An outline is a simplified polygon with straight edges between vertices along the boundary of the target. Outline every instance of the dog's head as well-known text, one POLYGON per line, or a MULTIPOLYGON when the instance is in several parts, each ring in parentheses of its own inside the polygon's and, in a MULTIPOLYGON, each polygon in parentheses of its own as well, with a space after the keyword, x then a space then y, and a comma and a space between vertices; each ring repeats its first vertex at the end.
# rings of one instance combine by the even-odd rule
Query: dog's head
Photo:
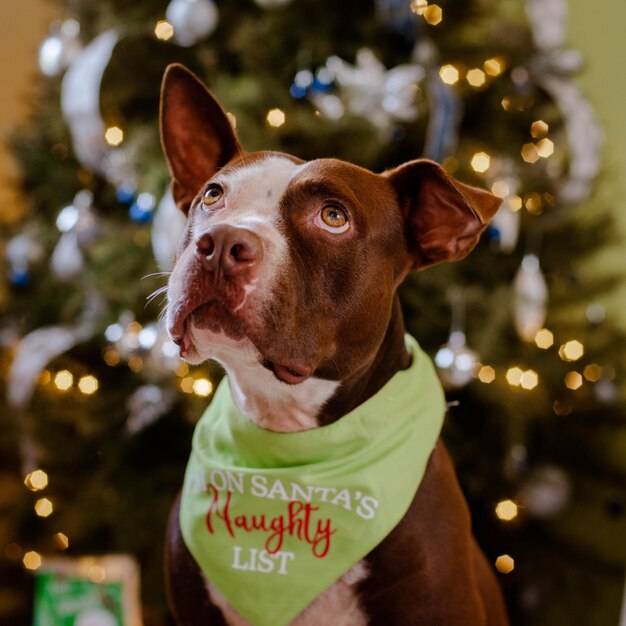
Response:
POLYGON ((305 162, 293 156, 276 152, 244 152, 224 111, 203 85, 187 69, 175 64, 167 69, 163 84, 161 108, 162 142, 172 177, 172 189, 175 201, 188 218, 168 287, 167 326, 184 359, 195 364, 212 357, 222 363, 230 374, 241 380, 247 377, 246 371, 264 372, 261 384, 272 386, 277 380, 299 388, 314 380, 331 381, 329 389, 371 364, 388 330, 396 289, 409 270, 464 257, 474 246, 501 202, 489 193, 452 180, 437 163, 417 159, 381 175, 333 158, 305 162))

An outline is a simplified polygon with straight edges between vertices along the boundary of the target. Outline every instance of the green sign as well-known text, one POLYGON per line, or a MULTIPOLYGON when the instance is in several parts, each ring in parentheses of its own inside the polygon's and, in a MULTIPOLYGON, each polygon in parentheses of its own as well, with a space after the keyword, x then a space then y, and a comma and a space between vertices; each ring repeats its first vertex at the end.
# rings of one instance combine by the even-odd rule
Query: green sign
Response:
POLYGON ((58 572, 44 571, 36 575, 35 584, 35 602, 33 626, 124 626, 123 615, 123 584, 119 582, 111 582, 95 583, 89 580, 66 575, 58 572))

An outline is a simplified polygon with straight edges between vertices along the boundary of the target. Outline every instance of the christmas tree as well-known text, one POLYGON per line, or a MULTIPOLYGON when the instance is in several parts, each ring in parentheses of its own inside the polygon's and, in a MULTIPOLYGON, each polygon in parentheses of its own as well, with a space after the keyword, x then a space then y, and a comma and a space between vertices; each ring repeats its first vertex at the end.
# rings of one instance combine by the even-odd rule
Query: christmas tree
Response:
MULTIPOLYGON (((162 542, 169 508, 182 482, 192 430, 222 374, 214 363, 188 368, 157 320, 182 218, 168 193, 169 178, 157 135, 160 79, 169 62, 183 63, 203 79, 224 104, 246 150, 278 149, 306 159, 335 156, 378 171, 421 156, 435 159, 459 180, 491 189, 504 203, 478 248, 466 260, 412 274, 401 288, 407 327, 435 359, 451 405, 444 433, 472 511, 475 533, 500 576, 514 624, 607 626, 618 621, 624 581, 626 514, 623 401, 626 337, 604 313, 602 298, 620 278, 621 267, 590 275, 583 262, 615 237, 608 210, 592 200, 593 183, 600 169, 600 133, 592 110, 572 80, 582 65, 578 53, 565 47, 566 0, 436 0, 347 0, 220 0, 61 0, 67 19, 53 26, 40 51, 41 77, 29 122, 11 140, 21 166, 21 190, 30 208, 22 219, 5 224, 1 237, 5 263, 0 297, 0 503, 6 519, 0 526, 0 622, 27 624, 33 600, 32 577, 53 555, 132 553, 141 565, 143 617, 147 625, 169 624, 162 583, 162 542)), ((101 583, 104 570, 91 569, 90 579, 101 583)))

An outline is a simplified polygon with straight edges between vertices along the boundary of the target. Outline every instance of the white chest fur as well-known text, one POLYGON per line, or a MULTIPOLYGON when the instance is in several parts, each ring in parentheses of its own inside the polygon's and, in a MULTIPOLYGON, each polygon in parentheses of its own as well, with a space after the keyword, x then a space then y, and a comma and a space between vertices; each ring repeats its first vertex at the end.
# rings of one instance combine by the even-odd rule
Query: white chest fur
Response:
MULTIPOLYGON (((364 561, 360 561, 328 588, 309 605, 291 622, 291 626, 367 626, 367 617, 360 604, 356 589, 357 583, 366 578, 368 574, 367 567, 364 561)), ((211 600, 221 611, 228 626, 252 626, 249 622, 235 611, 212 583, 205 577, 206 584, 211 600)))

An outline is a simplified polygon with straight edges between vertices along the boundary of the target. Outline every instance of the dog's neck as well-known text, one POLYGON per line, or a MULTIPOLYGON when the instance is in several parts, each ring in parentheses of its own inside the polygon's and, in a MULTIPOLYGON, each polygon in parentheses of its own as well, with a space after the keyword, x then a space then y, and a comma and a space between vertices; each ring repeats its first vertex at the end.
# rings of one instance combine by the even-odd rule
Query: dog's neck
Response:
POLYGON ((332 423, 364 402, 380 390, 397 371, 407 368, 410 364, 410 358, 404 343, 405 328, 397 295, 393 304, 391 317, 384 338, 376 352, 357 369, 339 381, 312 377, 297 385, 287 385, 277 380, 241 349, 217 357, 227 372, 234 401, 242 413, 252 421, 267 429, 280 432, 293 432, 307 430, 332 423))

